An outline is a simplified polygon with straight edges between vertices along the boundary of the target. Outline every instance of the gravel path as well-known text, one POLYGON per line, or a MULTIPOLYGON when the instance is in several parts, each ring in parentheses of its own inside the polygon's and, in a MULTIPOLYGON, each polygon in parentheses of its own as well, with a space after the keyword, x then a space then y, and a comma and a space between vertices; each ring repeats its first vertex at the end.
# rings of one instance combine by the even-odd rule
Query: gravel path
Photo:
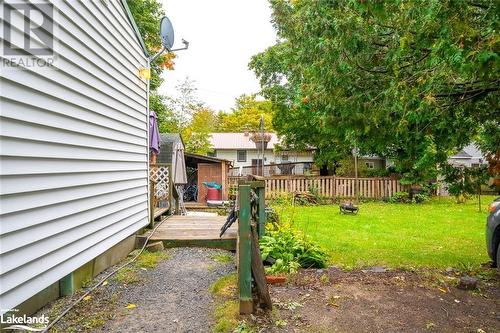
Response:
POLYGON ((213 309, 214 304, 209 289, 212 284, 221 277, 235 271, 234 262, 223 264, 215 262, 213 256, 219 254, 232 254, 226 251, 201 248, 177 248, 168 250, 171 258, 163 261, 153 270, 142 272, 142 276, 146 278, 143 283, 135 284, 126 289, 122 292, 118 301, 122 307, 128 304, 136 304, 136 308, 130 310, 126 316, 120 316, 106 323, 98 332, 111 332, 115 333, 124 332, 210 332, 213 309))

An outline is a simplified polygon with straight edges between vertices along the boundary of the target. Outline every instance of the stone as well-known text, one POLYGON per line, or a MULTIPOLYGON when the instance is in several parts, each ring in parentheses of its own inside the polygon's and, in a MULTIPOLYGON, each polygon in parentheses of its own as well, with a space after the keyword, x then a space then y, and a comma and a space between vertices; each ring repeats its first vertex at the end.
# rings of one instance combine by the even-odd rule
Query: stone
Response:
POLYGON ((478 279, 468 276, 462 276, 459 281, 457 287, 457 288, 465 290, 473 290, 477 288, 478 279))
POLYGON ((149 251, 150 252, 157 252, 162 251, 164 250, 164 246, 162 241, 156 241, 158 242, 148 243, 146 246, 145 250, 149 251))
POLYGON ((367 273, 383 273, 387 272, 387 269, 383 267, 379 266, 375 266, 368 269, 362 270, 362 272, 367 273))

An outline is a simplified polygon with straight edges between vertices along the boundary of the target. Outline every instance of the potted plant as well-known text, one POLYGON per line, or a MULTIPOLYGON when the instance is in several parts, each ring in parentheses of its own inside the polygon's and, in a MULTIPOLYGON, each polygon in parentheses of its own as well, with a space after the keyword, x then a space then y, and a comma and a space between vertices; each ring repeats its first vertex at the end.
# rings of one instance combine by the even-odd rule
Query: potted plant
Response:
POLYGON ((255 144, 257 150, 267 149, 268 142, 271 140, 271 134, 258 132, 254 132, 251 136, 251 138, 250 138, 255 144))

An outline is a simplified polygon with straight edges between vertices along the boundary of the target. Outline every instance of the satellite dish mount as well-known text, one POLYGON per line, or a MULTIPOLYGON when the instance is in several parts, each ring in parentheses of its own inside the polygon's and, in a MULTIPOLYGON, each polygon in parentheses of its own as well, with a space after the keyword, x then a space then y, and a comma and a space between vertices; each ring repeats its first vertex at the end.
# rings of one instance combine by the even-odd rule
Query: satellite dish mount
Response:
POLYGON ((189 42, 182 39, 182 43, 184 44, 184 47, 175 49, 172 49, 174 42, 174 36, 175 38, 173 26, 171 22, 167 16, 164 16, 160 22, 160 36, 162 45, 162 49, 156 54, 149 59, 152 63, 154 61, 161 55, 166 51, 170 53, 171 52, 179 51, 188 49, 189 45, 189 42))

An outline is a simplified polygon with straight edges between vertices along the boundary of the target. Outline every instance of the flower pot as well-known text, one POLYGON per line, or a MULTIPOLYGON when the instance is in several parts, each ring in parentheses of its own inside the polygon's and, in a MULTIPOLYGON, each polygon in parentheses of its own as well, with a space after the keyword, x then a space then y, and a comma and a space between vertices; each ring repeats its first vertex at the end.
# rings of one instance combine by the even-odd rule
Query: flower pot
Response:
POLYGON ((264 141, 256 141, 255 143, 256 149, 260 151, 264 149, 264 150, 267 149, 268 142, 264 141))
POLYGON ((270 275, 266 275, 266 280, 268 284, 280 284, 286 282, 286 277, 284 276, 270 275))

